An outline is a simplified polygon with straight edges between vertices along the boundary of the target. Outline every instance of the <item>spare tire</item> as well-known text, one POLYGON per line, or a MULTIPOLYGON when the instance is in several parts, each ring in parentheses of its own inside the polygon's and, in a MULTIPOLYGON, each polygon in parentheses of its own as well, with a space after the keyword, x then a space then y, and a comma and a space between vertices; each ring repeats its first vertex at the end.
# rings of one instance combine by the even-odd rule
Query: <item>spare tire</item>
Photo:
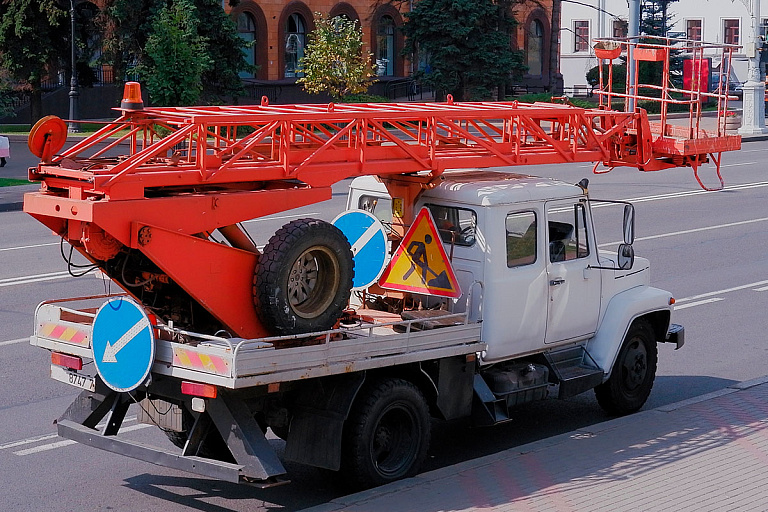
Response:
POLYGON ((299 219, 286 224, 272 236, 259 257, 254 279, 254 302, 259 316, 266 328, 277 335, 297 334, 331 329, 341 316, 348 303, 354 275, 351 247, 344 234, 334 226, 318 219, 299 219))

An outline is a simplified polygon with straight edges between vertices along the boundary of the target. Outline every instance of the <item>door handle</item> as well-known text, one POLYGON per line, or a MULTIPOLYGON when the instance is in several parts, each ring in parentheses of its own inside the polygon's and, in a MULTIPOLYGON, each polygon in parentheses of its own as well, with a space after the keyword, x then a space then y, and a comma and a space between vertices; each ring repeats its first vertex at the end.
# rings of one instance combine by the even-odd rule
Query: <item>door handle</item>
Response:
POLYGON ((564 283, 566 279, 562 278, 558 278, 560 277, 552 279, 549 282, 550 286, 557 286, 564 283))

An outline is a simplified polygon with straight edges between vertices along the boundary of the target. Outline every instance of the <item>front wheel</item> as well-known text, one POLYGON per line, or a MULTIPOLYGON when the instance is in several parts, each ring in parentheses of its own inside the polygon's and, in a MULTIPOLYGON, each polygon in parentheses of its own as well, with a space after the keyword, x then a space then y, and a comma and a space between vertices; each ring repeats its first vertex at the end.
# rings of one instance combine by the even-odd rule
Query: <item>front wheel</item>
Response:
POLYGON ((426 457, 430 439, 430 416, 424 396, 414 384, 401 379, 386 379, 363 389, 346 423, 343 438, 342 474, 352 488, 363 488, 381 485, 415 475, 426 457))
POLYGON ((629 329, 608 380, 594 389, 598 403, 607 413, 614 415, 624 415, 632 413, 638 410, 643 406, 650 394, 655 378, 657 367, 657 346, 651 325, 644 321, 635 322, 629 329))

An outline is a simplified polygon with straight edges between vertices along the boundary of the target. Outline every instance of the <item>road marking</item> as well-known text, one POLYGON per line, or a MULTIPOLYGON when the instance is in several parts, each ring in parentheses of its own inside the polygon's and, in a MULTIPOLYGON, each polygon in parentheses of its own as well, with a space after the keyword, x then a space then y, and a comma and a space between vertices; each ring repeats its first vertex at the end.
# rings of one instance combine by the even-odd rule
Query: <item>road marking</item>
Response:
MULTIPOLYGON (((647 236, 645 237, 637 237, 634 241, 639 241, 648 240, 680 235, 706 231, 723 228, 750 224, 753 223, 768 221, 768 217, 759 218, 723 224, 673 232, 647 236)), ((598 248, 622 244, 624 242, 622 241, 600 244, 599 243, 598 248)))
POLYGON ((718 297, 714 297, 716 298, 712 298, 698 301, 680 305, 675 304, 674 309, 675 311, 701 305, 706 304, 717 302, 724 300, 725 299, 718 297))
POLYGON ((747 165, 754 165, 758 163, 759 162, 741 162, 739 163, 721 164, 721 168, 727 167, 731 167, 747 165))
MULTIPOLYGON (((76 441, 70 440, 66 440, 58 441, 18 451, 12 452, 15 455, 24 456, 47 451, 78 443, 76 441)), ((119 430, 120 433, 125 433, 146 428, 152 427, 153 425, 142 423, 126 427, 119 430)))
POLYGON ((27 342, 29 342, 29 337, 25 337, 27 338, 22 338, 0 342, 0 346, 5 346, 22 343, 27 342))
POLYGON ((71 277, 68 271, 48 273, 10 278, 0 279, 0 287, 4 287, 46 281, 71 277))
POLYGON ((0 248, 0 252, 10 251, 15 250, 27 249, 43 247, 59 245, 60 242, 55 242, 51 243, 47 243, 30 245, 22 246, 16 246, 4 248, 0 248))
POLYGON ((692 296, 678 299, 676 299, 676 303, 684 302, 693 301, 700 299, 707 298, 735 291, 737 291, 749 288, 760 287, 768 284, 768 280, 765 280, 756 282, 738 286, 692 296))
POLYGON ((766 287, 761 287, 753 290, 759 292, 768 291, 768 286, 764 286, 766 287))
POLYGON ((58 437, 58 434, 50 434, 18 441, 16 441, 0 445, 0 450, 7 449, 34 443, 58 437))

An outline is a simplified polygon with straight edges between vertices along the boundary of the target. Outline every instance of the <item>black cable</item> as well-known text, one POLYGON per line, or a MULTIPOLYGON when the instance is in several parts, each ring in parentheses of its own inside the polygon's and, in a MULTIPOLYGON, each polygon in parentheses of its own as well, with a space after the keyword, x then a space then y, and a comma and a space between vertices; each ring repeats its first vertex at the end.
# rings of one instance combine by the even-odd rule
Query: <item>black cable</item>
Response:
POLYGON ((141 287, 153 281, 154 280, 153 276, 141 282, 132 284, 127 281, 125 274, 127 264, 130 254, 130 249, 126 254, 125 258, 122 265, 121 272, 121 276, 123 284, 127 286, 136 288, 141 287))

